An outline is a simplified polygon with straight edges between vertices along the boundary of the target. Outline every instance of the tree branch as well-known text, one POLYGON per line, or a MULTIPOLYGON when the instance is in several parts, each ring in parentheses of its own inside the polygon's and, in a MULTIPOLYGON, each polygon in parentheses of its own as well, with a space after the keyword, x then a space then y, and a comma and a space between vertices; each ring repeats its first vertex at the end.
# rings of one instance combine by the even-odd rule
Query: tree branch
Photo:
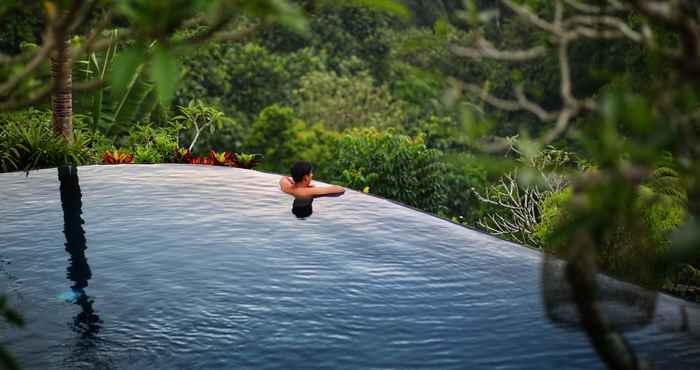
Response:
POLYGON ((494 48, 492 44, 485 39, 481 38, 477 42, 477 48, 468 48, 456 46, 451 47, 452 51, 457 55, 472 58, 478 60, 484 58, 501 61, 520 62, 529 61, 544 56, 546 53, 546 48, 539 46, 530 49, 522 50, 516 50, 504 51, 494 48))
POLYGON ((53 49, 54 45, 49 38, 24 69, 19 73, 1 85, 0 86, 0 96, 7 96, 9 92, 15 88, 16 86, 30 75, 46 60, 53 49))

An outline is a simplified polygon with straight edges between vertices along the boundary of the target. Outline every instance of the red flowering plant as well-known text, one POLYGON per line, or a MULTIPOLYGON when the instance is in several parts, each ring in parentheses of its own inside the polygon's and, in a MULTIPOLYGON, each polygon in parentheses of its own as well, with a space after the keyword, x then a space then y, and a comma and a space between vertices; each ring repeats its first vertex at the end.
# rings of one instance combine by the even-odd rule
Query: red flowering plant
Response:
POLYGON ((213 161, 211 159, 204 157, 193 157, 190 162, 192 164, 211 165, 213 164, 213 161))
POLYGON ((261 158, 261 154, 240 153, 236 153, 234 159, 234 165, 237 167, 247 169, 251 169, 254 167, 260 162, 261 158))
POLYGON ((235 166, 234 159, 235 153, 231 152, 217 152, 213 150, 210 150, 209 155, 209 159, 213 165, 224 166, 235 166))
POLYGON ((179 148, 175 150, 173 157, 174 164, 175 163, 192 163, 193 158, 192 154, 190 150, 186 148, 179 148))
POLYGON ((103 155, 103 162, 107 164, 128 164, 133 163, 134 158, 133 154, 130 153, 124 150, 114 149, 116 150, 107 150, 103 155))

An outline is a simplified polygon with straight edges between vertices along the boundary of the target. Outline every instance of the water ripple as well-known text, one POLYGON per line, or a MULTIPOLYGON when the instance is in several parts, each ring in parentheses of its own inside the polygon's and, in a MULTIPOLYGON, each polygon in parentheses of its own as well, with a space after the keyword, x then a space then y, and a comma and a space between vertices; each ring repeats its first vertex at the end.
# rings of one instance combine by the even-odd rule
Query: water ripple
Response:
MULTIPOLYGON (((292 200, 278 190, 276 176, 248 170, 182 165, 80 167, 79 171, 87 260, 92 273, 85 291, 92 303, 82 306, 61 301, 57 296, 73 284, 66 277, 69 264, 56 170, 0 175, 0 285, 26 317, 29 325, 20 331, 0 323, 0 342, 14 351, 25 369, 150 368, 187 369, 412 369, 484 369, 603 368, 581 331, 558 327, 545 319, 541 295, 541 254, 374 197, 351 191, 340 198, 315 199, 313 216, 299 221, 290 212, 292 200)), ((659 368, 693 369, 700 360, 697 329, 682 333, 679 301, 661 295, 654 323, 627 336, 642 357, 654 360, 659 368)))

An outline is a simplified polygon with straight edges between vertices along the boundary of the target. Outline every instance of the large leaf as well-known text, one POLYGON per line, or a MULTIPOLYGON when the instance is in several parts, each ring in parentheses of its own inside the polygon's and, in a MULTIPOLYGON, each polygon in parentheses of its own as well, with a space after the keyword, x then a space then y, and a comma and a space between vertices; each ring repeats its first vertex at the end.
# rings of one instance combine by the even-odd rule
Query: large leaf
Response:
POLYGON ((157 86, 158 95, 161 105, 168 106, 175 94, 179 77, 179 69, 177 61, 171 51, 161 46, 157 45, 153 51, 150 68, 150 76, 157 86))
POLYGON ((155 107, 155 103, 154 84, 147 80, 143 72, 144 66, 139 67, 131 78, 131 82, 123 92, 112 89, 105 96, 102 109, 103 113, 103 118, 100 124, 101 129, 107 134, 113 136, 118 136, 128 131, 130 124, 145 120, 155 107))
POLYGON ((146 53, 145 49, 138 47, 118 53, 118 48, 114 45, 105 51, 94 53, 84 60, 89 66, 91 78, 108 78, 108 84, 96 92, 79 96, 76 113, 89 114, 92 120, 93 128, 113 137, 117 137, 127 132, 132 124, 145 120, 159 107, 158 98, 154 84, 148 77, 144 70, 144 55, 136 55, 146 53))
POLYGON ((119 93, 123 92, 129 85, 132 81, 132 78, 139 67, 143 65, 145 50, 141 47, 133 47, 116 56, 110 72, 109 82, 112 89, 119 93))

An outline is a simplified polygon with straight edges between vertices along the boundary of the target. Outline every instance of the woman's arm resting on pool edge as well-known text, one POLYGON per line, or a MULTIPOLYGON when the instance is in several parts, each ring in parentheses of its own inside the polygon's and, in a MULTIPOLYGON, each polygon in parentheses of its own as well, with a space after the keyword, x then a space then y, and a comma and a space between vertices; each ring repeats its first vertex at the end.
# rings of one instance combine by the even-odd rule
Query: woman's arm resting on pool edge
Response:
POLYGON ((293 181, 288 176, 284 176, 279 180, 280 188, 283 192, 296 196, 294 197, 303 197, 307 198, 319 196, 336 195, 341 195, 345 192, 344 188, 336 185, 324 186, 295 187, 293 181))
POLYGON ((329 186, 324 186, 308 188, 305 189, 309 195, 314 196, 337 195, 341 195, 346 191, 343 187, 335 185, 331 185, 329 186))
POLYGON ((286 193, 291 193, 294 186, 294 185, 290 178, 286 176, 284 176, 279 180, 280 188, 281 190, 286 193))

